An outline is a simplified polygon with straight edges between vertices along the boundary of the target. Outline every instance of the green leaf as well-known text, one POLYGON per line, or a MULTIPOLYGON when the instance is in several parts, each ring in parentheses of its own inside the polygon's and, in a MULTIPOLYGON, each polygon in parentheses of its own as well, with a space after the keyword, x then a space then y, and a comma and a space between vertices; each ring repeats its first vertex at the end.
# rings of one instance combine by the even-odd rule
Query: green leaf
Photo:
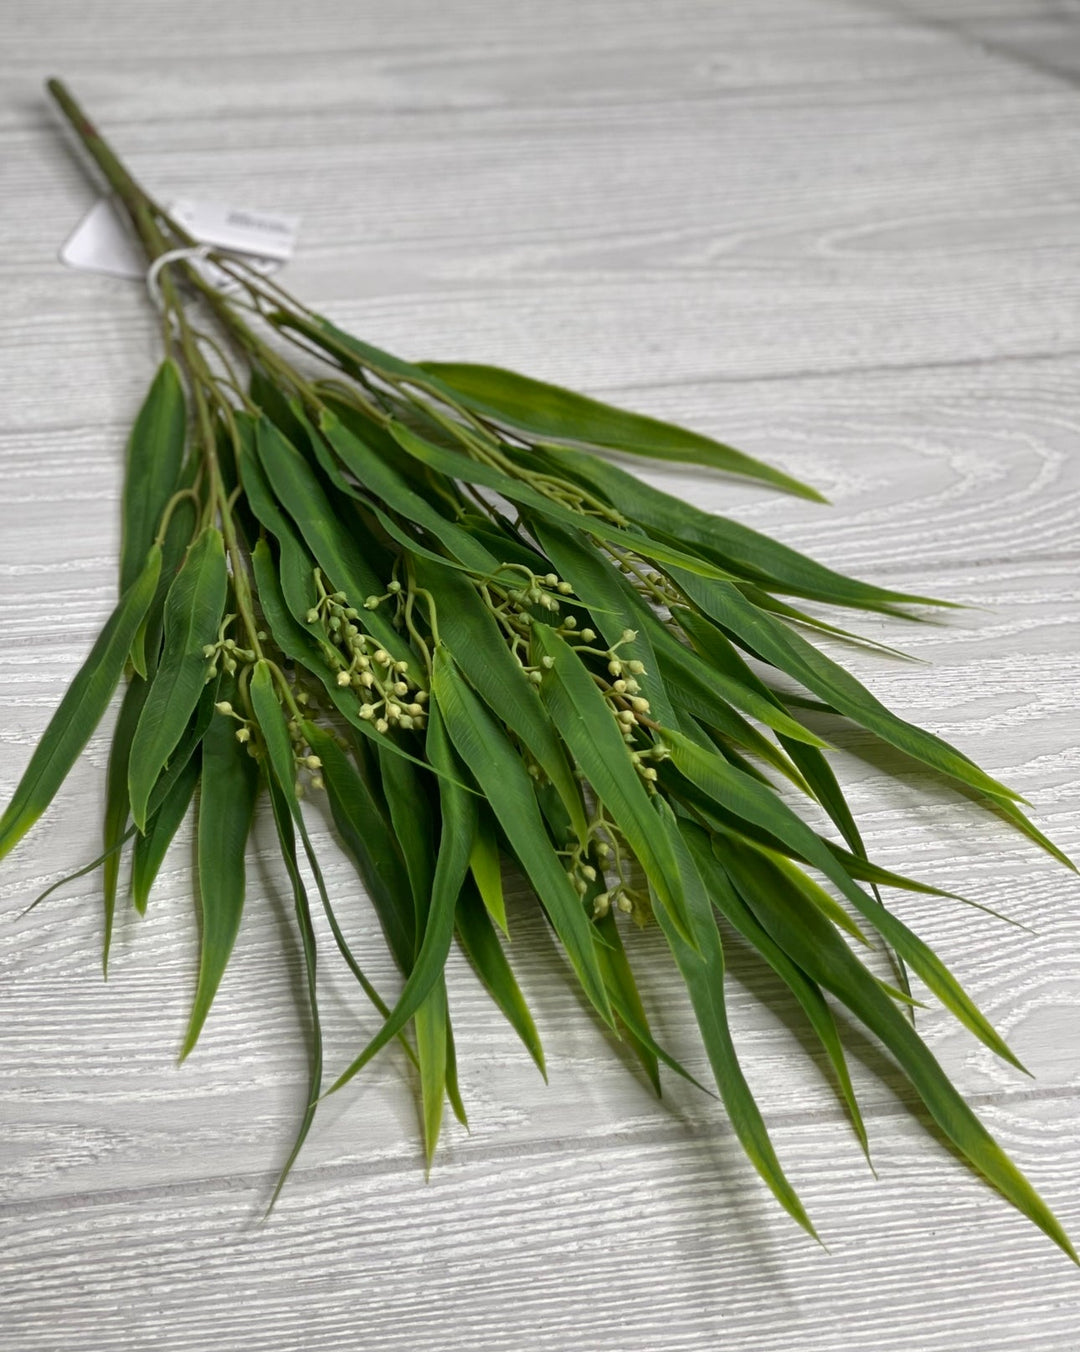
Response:
POLYGON ((677 722, 675 711, 661 676, 657 660, 645 626, 654 613, 630 584, 588 540, 580 531, 574 532, 544 520, 532 522, 534 532, 560 578, 568 582, 591 614, 592 621, 609 645, 616 644, 627 629, 636 632, 633 639, 620 645, 620 656, 626 661, 640 661, 645 670, 638 678, 642 695, 650 701, 652 718, 672 726, 677 722))
POLYGON ((435 653, 432 692, 457 752, 477 780, 498 819, 506 839, 538 895, 591 1003, 607 1024, 612 1025, 612 1014, 599 968, 591 927, 568 875, 548 839, 529 774, 500 727, 457 672, 446 648, 439 644, 435 653))
POLYGON ((427 373, 450 387, 469 409, 500 424, 545 440, 568 441, 655 459, 702 465, 725 472, 754 478, 808 499, 823 501, 816 490, 728 446, 682 428, 646 416, 629 412, 559 387, 549 385, 501 368, 479 365, 424 362, 420 367, 427 373))
POLYGON ((1022 1069, 1017 1059, 934 952, 888 910, 857 886, 816 834, 772 792, 719 757, 705 751, 677 733, 663 731, 663 741, 671 751, 674 767, 733 814, 765 829, 790 846, 831 881, 870 924, 874 926, 962 1023, 999 1056, 1022 1069))
POLYGON ((317 994, 317 949, 307 893, 299 870, 291 810, 286 794, 272 771, 268 778, 268 788, 279 844, 293 890, 294 907, 304 960, 306 991, 311 1030, 308 1094, 306 1103, 292 1148, 281 1171, 268 1208, 272 1208, 310 1131, 320 1096, 323 1062, 323 1044, 317 994))
POLYGON ((148 690, 147 682, 137 678, 128 685, 115 726, 107 770, 103 838, 103 902, 104 906, 103 973, 107 978, 108 964, 122 852, 119 848, 126 834, 129 820, 128 765, 131 742, 148 690))
MULTIPOLYGON (((734 520, 708 513, 688 502, 654 488, 610 462, 563 447, 548 447, 541 461, 557 473, 566 473, 603 497, 622 514, 640 523, 646 530, 685 548, 694 546, 721 567, 769 589, 832 604, 891 613, 895 606, 910 604, 949 605, 933 598, 893 591, 839 574, 797 551, 734 520)), ((521 458, 535 459, 535 453, 519 452, 521 458)))
POLYGON ((9 804, 0 820, 0 859, 9 852, 47 808, 102 717, 122 675, 134 635, 153 597, 161 564, 161 550, 152 545, 141 573, 121 598, 61 702, 37 746, 9 804))
POLYGON ((457 936, 462 948, 491 997, 519 1037, 546 1081, 547 1075, 542 1047, 533 1019, 508 962, 489 914, 475 887, 466 880, 459 895, 456 913, 457 936))
POLYGON ((753 854, 733 858, 729 872, 751 910, 775 941, 817 984, 832 992, 878 1037, 898 1061, 938 1125, 978 1172, 1077 1263, 1077 1257, 1064 1231, 1042 1199, 968 1107, 910 1024, 837 934, 812 906, 806 904, 795 889, 779 886, 769 872, 746 871, 753 854))
POLYGON ((203 649, 217 640, 228 584, 224 547, 220 530, 207 526, 192 546, 166 597, 164 650, 141 713, 132 742, 129 766, 129 790, 132 815, 140 830, 146 830, 150 792, 184 732, 206 683, 208 662, 203 649))
POLYGON ((256 763, 235 737, 236 723, 226 715, 216 714, 202 739, 202 774, 197 826, 198 871, 201 903, 201 938, 198 982, 190 1020, 180 1059, 186 1058, 194 1048, 226 968, 239 928, 245 894, 245 848, 253 817, 259 777, 256 763))
MULTIPOLYGON (((346 1084, 420 1010, 441 979, 453 936, 456 905, 467 872, 476 826, 477 810, 474 796, 456 785, 454 759, 437 704, 430 706, 427 741, 428 758, 445 772, 439 780, 441 830, 429 905, 424 913, 421 944, 398 1002, 377 1034, 335 1082, 331 1093, 346 1084)), ((445 991, 429 1009, 424 1030, 432 1035, 436 1060, 431 1074, 445 1076, 445 991), (438 1049, 436 1033, 440 1033, 442 1050, 438 1049)), ((438 1129, 438 1116, 425 1091, 425 1129, 430 1161, 438 1129)), ((425 1073, 425 1044, 418 1020, 417 1029, 422 1081, 425 1073)), ((438 1097, 441 1105, 443 1082, 438 1083, 438 1097)))
POLYGON ((617 525, 600 516, 584 514, 540 492, 530 484, 459 451, 442 446, 419 436, 402 423, 392 419, 387 427, 398 444, 414 458, 452 479, 488 487, 517 504, 576 531, 582 530, 621 549, 662 564, 675 566, 711 578, 726 578, 728 574, 714 565, 674 546, 657 541, 642 531, 617 525))
POLYGON ((659 1057, 650 1044, 651 1036, 647 1039, 637 1036, 631 1029, 636 1026, 648 1034, 648 1021, 622 941, 613 911, 610 909, 594 922, 602 943, 598 945, 598 953, 606 987, 613 1006, 627 1029, 626 1037, 643 1068, 658 1098, 662 1094, 659 1070, 659 1057))
POLYGON ((394 511, 420 527, 442 543, 452 556, 482 577, 495 573, 499 563, 480 542, 454 522, 449 520, 409 486, 406 480, 329 411, 324 411, 320 418, 320 429, 344 464, 362 484, 394 511))
POLYGON ((680 873, 667 836, 656 829, 655 814, 612 710, 598 690, 579 655, 548 626, 536 624, 532 629, 537 664, 549 658, 540 687, 546 705, 580 768, 601 802, 605 805, 653 885, 662 898, 682 936, 692 942, 680 873))
POLYGON ((586 836, 587 825, 581 793, 556 730, 537 693, 507 645, 497 623, 473 586, 462 578, 417 561, 414 570, 419 585, 430 591, 435 599, 440 637, 455 657, 455 662, 491 710, 515 733, 556 788, 580 840, 586 836))
POLYGON ((338 838, 354 865, 374 906, 392 954, 401 970, 408 971, 415 949, 415 914, 409 881, 400 848, 383 811, 335 738, 312 722, 304 721, 304 733, 312 750, 322 761, 322 773, 338 838))
MULTIPOLYGON (((313 471, 278 429, 264 417, 255 422, 255 442, 260 463, 278 501, 297 525, 304 540, 325 575, 335 588, 343 591, 354 605, 361 605, 367 596, 384 592, 384 584, 365 559, 353 534, 348 530, 331 503, 313 471)), ((364 611, 365 628, 398 660, 408 660, 413 655, 389 622, 376 611, 364 611)))
POLYGON ((160 365, 129 437, 122 507, 122 537, 120 575, 120 591, 125 592, 138 577, 156 535, 164 508, 176 489, 182 466, 187 423, 187 414, 180 372, 175 362, 167 360, 160 365))
POLYGON ((488 913, 505 935, 509 936, 498 844, 493 822, 486 808, 479 813, 469 861, 469 866, 478 891, 488 913))
POLYGON ((679 833, 670 807, 659 797, 655 801, 658 828, 665 832, 679 863, 688 910, 692 920, 695 944, 691 945, 682 938, 660 893, 653 891, 655 913, 687 988, 720 1095, 743 1149, 782 1207, 812 1236, 818 1236, 776 1156, 764 1122, 738 1062, 727 1017, 724 993, 725 956, 710 901, 692 857, 679 833))
POLYGON ((675 577, 683 591, 712 619, 732 634, 742 647, 801 682, 808 690, 886 741, 934 769, 993 797, 1009 800, 1017 796, 943 740, 899 718, 884 707, 856 678, 834 663, 786 625, 746 600, 732 584, 719 581, 707 581, 676 570, 675 577))
POLYGON ((715 840, 711 847, 708 834, 689 821, 681 820, 678 825, 714 906, 773 970, 789 989, 803 1010, 811 1027, 821 1043, 835 1074, 838 1089, 860 1144, 869 1163, 868 1138, 833 1015, 820 989, 768 934, 732 886, 720 862, 726 856, 720 842, 715 840))
POLYGON ((158 808, 148 819, 146 834, 136 834, 132 865, 132 887, 134 904, 139 914, 145 914, 150 892, 169 846, 188 810, 201 772, 201 759, 197 749, 186 761, 176 780, 158 808))

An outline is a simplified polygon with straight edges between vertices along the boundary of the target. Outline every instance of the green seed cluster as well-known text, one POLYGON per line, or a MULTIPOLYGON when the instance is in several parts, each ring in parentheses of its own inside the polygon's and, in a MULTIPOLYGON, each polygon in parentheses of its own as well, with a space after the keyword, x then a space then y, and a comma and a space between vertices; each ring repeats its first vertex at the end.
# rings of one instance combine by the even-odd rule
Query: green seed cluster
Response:
MULTIPOLYGON (((393 728, 420 730, 425 726, 427 694, 409 675, 409 662, 394 659, 377 640, 361 630, 357 623, 361 615, 342 592, 328 593, 324 591, 317 605, 306 614, 307 623, 321 625, 329 646, 331 664, 336 673, 336 681, 339 688, 355 690, 359 701, 358 716, 372 723, 377 732, 384 733, 393 728)), ((365 609, 373 609, 385 598, 369 597, 365 602, 365 609)), ((392 582, 388 595, 395 595, 401 587, 392 582)), ((315 574, 321 591, 321 578, 315 574)))

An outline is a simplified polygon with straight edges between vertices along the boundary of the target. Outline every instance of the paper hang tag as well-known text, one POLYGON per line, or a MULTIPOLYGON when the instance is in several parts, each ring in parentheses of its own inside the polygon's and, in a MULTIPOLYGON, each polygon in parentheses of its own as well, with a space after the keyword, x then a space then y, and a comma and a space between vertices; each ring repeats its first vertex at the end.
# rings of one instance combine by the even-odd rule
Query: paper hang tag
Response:
MULTIPOLYGON (((189 233, 203 243, 246 256, 246 261, 265 275, 278 270, 293 254, 299 223, 297 216, 236 207, 221 203, 180 198, 166 208, 189 233)), ((59 251, 61 260, 73 268, 133 279, 144 279, 148 268, 140 245, 112 199, 101 198, 89 210, 59 251)), ((202 265, 216 285, 226 280, 218 270, 202 265)))

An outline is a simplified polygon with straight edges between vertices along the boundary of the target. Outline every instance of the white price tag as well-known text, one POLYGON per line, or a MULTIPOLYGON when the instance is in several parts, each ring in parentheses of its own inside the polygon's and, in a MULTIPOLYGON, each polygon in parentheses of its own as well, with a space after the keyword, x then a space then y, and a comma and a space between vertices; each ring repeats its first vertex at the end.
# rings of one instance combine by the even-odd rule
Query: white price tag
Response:
MULTIPOLYGON (((221 203, 180 199, 167 205, 167 209, 198 242, 243 255, 265 275, 277 270, 293 255, 299 224, 299 217, 231 206, 221 203)), ((111 199, 101 198, 90 209, 60 250, 60 260, 73 268, 140 280, 146 276, 147 264, 140 245, 124 217, 111 199)))

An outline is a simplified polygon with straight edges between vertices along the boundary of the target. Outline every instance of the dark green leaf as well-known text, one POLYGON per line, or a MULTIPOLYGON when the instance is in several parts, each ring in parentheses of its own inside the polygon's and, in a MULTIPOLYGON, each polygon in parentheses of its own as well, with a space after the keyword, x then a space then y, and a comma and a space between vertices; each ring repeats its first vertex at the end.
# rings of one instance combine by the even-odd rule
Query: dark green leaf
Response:
POLYGON ((159 367, 129 438, 122 510, 122 531, 120 590, 124 593, 138 577, 158 530, 164 508, 177 487, 183 458, 187 420, 184 392, 179 370, 174 361, 166 360, 159 367))
POLYGON ((259 777, 255 762, 235 737, 236 723, 226 715, 217 714, 211 721, 202 742, 202 774, 197 826, 198 869, 201 905, 201 936, 198 984, 180 1059, 184 1059, 194 1048, 227 965, 239 928, 245 893, 245 848, 253 817, 259 777))
POLYGON ((155 782, 181 738, 206 683, 208 662, 203 649, 217 640, 228 583, 223 539, 217 527, 207 527, 193 544, 166 597, 164 651, 143 707, 131 746, 129 769, 129 790, 132 816, 141 830, 146 828, 148 801, 155 782))
POLYGON ((61 702, 33 754, 9 804, 0 820, 0 858, 7 854, 47 808, 102 717, 123 672, 134 636, 153 597, 161 564, 161 550, 152 545, 141 573, 121 598, 61 702))

